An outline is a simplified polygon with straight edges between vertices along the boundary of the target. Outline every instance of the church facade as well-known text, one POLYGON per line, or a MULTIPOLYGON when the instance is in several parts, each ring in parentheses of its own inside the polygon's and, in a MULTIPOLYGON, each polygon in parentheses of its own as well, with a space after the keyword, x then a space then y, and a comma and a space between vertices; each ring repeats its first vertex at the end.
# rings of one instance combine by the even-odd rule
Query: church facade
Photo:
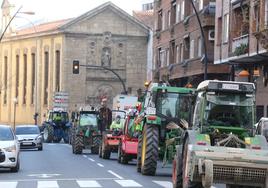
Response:
POLYGON ((2 82, 1 84, 0 105, 0 122, 5 123, 13 123, 15 118, 16 124, 29 123, 34 123, 33 114, 38 113, 38 122, 40 123, 46 118, 45 115, 53 106, 53 95, 57 92, 69 93, 69 111, 74 111, 85 105, 90 105, 98 107, 102 98, 107 98, 111 107, 113 97, 123 91, 122 82, 111 71, 105 70, 102 67, 112 70, 119 75, 121 79, 124 83, 129 94, 136 95, 136 91, 143 86, 146 76, 147 46, 149 31, 146 26, 113 4, 108 2, 76 18, 56 21, 38 25, 11 33, 7 33, 0 45, 0 74, 2 82), (73 61, 79 61, 80 65, 80 74, 73 74, 73 61))

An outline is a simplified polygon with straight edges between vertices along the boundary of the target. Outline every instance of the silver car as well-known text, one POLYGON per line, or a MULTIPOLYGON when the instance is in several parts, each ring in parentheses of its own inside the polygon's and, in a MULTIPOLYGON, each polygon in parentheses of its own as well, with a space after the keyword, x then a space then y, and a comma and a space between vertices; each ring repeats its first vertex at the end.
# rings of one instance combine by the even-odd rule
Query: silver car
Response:
POLYGON ((38 126, 36 125, 17 125, 15 129, 15 133, 17 137, 20 144, 20 148, 23 149, 33 149, 37 148, 39 150, 43 150, 43 133, 40 133, 40 130, 38 126))
POLYGON ((19 144, 17 140, 11 127, 7 125, 0 125, 0 168, 10 168, 12 172, 18 172, 20 168, 19 151, 20 149, 19 144))

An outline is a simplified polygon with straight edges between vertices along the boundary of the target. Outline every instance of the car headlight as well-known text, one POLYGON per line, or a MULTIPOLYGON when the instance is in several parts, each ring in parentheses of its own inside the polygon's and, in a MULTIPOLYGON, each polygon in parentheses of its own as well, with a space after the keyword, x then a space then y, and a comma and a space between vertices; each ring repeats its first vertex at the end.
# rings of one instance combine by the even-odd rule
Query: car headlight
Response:
POLYGON ((12 146, 4 148, 4 150, 6 150, 8 152, 16 152, 16 147, 17 146, 13 145, 12 146))
POLYGON ((40 141, 42 140, 42 136, 40 135, 36 137, 35 140, 40 141))

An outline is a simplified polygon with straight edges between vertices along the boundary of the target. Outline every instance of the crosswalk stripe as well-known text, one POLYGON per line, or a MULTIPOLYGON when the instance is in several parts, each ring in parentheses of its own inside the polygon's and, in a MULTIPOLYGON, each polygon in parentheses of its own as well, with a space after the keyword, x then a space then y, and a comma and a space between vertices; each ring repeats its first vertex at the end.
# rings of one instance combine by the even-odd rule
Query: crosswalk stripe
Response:
POLYGON ((59 188, 59 186, 57 182, 58 181, 38 181, 38 185, 37 188, 59 188))
POLYGON ((0 188, 16 188, 18 183, 19 182, 0 182, 0 188))
POLYGON ((142 185, 141 185, 135 181, 133 180, 115 180, 115 182, 116 182, 123 187, 142 187, 142 185))
POLYGON ((79 181, 77 180, 78 185, 82 188, 88 188, 92 187, 96 188, 99 187, 103 187, 96 181, 79 181))
POLYGON ((152 181, 155 183, 165 188, 172 188, 173 186, 171 182, 167 181, 152 181))

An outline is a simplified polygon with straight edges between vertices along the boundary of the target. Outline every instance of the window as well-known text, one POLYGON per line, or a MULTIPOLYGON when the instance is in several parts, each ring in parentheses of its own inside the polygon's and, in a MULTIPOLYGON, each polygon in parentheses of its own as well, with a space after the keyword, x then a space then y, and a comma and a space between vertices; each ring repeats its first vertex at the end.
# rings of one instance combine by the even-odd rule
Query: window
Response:
POLYGON ((57 50, 55 56, 56 54, 56 63, 55 78, 56 76, 55 84, 56 82, 55 87, 55 91, 60 91, 60 62, 61 64, 60 59, 60 52, 61 51, 57 50))
POLYGON ((202 10, 203 8, 203 0, 199 0, 199 10, 202 10))
POLYGON ((19 55, 16 55, 16 77, 15 92, 15 97, 18 98, 19 92, 18 93, 19 87, 19 55))
POLYGON ((7 104, 7 84, 8 70, 8 58, 6 55, 4 58, 4 73, 3 71, 4 75, 4 89, 3 87, 4 91, 4 99, 3 103, 6 104, 7 104))
POLYGON ((170 56, 169 49, 166 49, 166 65, 164 66, 169 66, 170 62, 170 56))
POLYGON ((23 63, 24 65, 23 70, 24 68, 23 75, 23 101, 22 99, 23 104, 26 104, 26 100, 27 84, 27 54, 24 54, 23 57, 23 63))
POLYGON ((170 27, 171 23, 171 12, 169 10, 167 14, 168 14, 168 27, 170 27))
POLYGON ((172 26, 175 22, 176 24, 176 15, 177 9, 176 11, 177 6, 176 8, 176 3, 175 1, 172 5, 171 14, 171 24, 172 26))
POLYGON ((218 19, 217 28, 218 32, 217 35, 217 39, 216 44, 219 45, 222 43, 222 17, 219 17, 218 19))
POLYGON ((192 39, 190 43, 190 59, 194 58, 194 40, 192 39))
POLYGON ((165 65, 165 50, 161 50, 160 53, 160 67, 164 67, 165 65))
POLYGON ((224 15, 224 27, 223 30, 224 28, 223 33, 223 42, 228 42, 229 28, 229 14, 225 14, 227 15, 224 15))
POLYGON ((181 14, 180 19, 183 20, 185 15, 185 1, 183 0, 181 3, 181 14))
POLYGON ((180 50, 180 48, 177 44, 176 49, 176 62, 177 64, 180 60, 180 55, 179 57, 180 52, 179 54, 180 50))
POLYGON ((202 55, 202 41, 200 36, 198 39, 198 57, 201 57, 202 55))
POLYGON ((175 41, 171 41, 170 44, 170 64, 171 64, 175 63, 176 59, 175 43, 175 41))
POLYGON ((181 12, 181 7, 179 2, 177 5, 176 18, 176 23, 180 22, 181 20, 181 16, 180 18, 181 14, 180 16, 181 12))
POLYGON ((158 24, 157 28, 158 30, 162 30, 163 26, 163 14, 161 9, 158 13, 158 24))
POLYGON ((180 61, 181 63, 184 59, 184 47, 182 43, 180 45, 180 61))
POLYGON ((263 118, 264 114, 264 106, 262 105, 258 105, 256 108, 256 114, 257 118, 256 121, 259 121, 262 116, 263 118))
POLYGON ((49 64, 49 53, 47 52, 45 52, 44 71, 44 105, 47 105, 48 103, 48 82, 49 76, 48 78, 49 64))
POLYGON ((34 104, 34 95, 35 95, 37 94, 35 90, 35 78, 36 80, 35 76, 36 74, 35 65, 36 61, 35 56, 36 58, 35 53, 32 53, 31 56, 32 67, 31 65, 32 69, 31 74, 32 75, 31 78, 31 84, 32 82, 31 89, 31 104, 34 104))
POLYGON ((165 13, 163 13, 162 16, 162 30, 165 30, 165 23, 166 25, 165 18, 165 13))

